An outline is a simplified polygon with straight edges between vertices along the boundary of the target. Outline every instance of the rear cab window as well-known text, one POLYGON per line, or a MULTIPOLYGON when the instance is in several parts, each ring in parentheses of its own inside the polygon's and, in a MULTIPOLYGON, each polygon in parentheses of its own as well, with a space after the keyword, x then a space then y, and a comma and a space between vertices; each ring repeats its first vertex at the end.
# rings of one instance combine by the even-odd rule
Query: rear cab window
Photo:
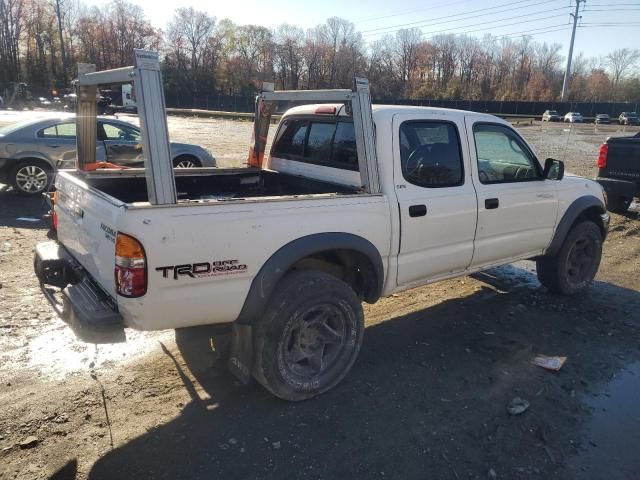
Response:
POLYGON ((295 161, 314 165, 359 172, 354 129, 353 124, 349 119, 338 117, 327 118, 310 116, 301 118, 291 117, 282 121, 271 149, 271 157, 295 161))

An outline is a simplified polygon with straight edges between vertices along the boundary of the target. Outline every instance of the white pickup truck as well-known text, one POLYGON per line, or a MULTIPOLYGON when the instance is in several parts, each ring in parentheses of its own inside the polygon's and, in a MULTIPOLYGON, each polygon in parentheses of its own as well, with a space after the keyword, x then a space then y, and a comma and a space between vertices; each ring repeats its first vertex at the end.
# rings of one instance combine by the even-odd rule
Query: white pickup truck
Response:
MULTIPOLYGON (((362 301, 370 303, 398 291, 524 259, 536 259, 539 280, 552 292, 570 295, 586 287, 597 273, 609 221, 602 188, 592 180, 564 175, 563 163, 549 158, 543 166, 530 147, 507 122, 490 115, 448 109, 370 105, 366 81, 358 80, 353 91, 295 92, 265 92, 258 97, 251 166, 241 169, 199 169, 175 172, 176 200, 160 204, 158 189, 150 196, 159 168, 151 145, 145 143, 147 170, 61 171, 56 180, 57 241, 37 245, 34 269, 52 303, 51 285, 63 289, 61 315, 79 332, 170 329, 208 324, 231 324, 233 336, 229 368, 244 381, 252 376, 279 398, 298 401, 328 391, 347 374, 358 354, 364 333, 362 301), (269 100, 304 100, 313 96, 323 99, 343 98, 342 103, 302 105, 288 110, 281 119, 269 155, 262 157, 270 117, 269 100)), ((161 122, 164 116, 145 112, 144 92, 137 92, 143 134, 153 138, 152 122, 161 122)))

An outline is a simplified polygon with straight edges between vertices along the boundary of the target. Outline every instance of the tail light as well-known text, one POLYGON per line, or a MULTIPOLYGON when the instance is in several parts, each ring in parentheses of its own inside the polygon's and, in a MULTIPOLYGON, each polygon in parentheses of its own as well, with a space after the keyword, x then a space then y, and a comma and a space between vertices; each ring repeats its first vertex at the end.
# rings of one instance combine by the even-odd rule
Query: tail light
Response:
POLYGON ((128 235, 122 233, 118 233, 116 238, 115 261, 115 281, 117 293, 122 296, 132 298, 143 296, 146 292, 147 288, 147 280, 146 257, 144 249, 141 243, 136 239, 128 235))
POLYGON ((605 168, 607 164, 608 148, 608 144, 602 144, 600 147, 597 162, 597 167, 600 168, 605 168))

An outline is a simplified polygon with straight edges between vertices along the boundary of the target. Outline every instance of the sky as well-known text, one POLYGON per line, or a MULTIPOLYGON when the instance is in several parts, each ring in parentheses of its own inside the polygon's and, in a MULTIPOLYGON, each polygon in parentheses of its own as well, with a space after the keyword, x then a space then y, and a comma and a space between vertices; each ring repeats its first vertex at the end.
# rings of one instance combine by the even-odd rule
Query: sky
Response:
MULTIPOLYGON (((172 8, 189 7, 205 11, 219 19, 228 18, 237 24, 255 24, 271 27, 287 22, 307 29, 322 23, 331 16, 338 16, 352 21, 368 43, 388 33, 394 34, 400 28, 420 27, 425 38, 438 33, 461 33, 481 37, 486 34, 518 38, 523 31, 538 41, 563 44, 562 54, 567 55, 571 34, 571 14, 575 9, 575 0, 369 0, 362 2, 343 0, 225 0, 171 0, 172 8)), ((587 57, 604 56, 616 48, 640 48, 640 0, 588 0, 580 5, 580 26, 576 32, 575 53, 583 52, 587 57)), ((143 8, 147 16, 155 26, 164 28, 172 18, 173 10, 163 5, 159 9, 157 0, 129 0, 143 8)), ((90 0, 89 3, 103 3, 96 0, 90 0)))

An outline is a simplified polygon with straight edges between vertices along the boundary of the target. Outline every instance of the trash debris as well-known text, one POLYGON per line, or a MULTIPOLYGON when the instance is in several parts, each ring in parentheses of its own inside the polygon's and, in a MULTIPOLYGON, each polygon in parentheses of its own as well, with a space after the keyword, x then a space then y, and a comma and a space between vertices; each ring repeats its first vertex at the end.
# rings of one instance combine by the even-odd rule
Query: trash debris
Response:
POLYGON ((19 444, 20 448, 30 448, 35 446, 39 443, 39 439, 35 436, 31 435, 22 440, 19 444))
POLYGON ((277 442, 273 442, 272 445, 274 449, 279 449, 281 446, 281 442, 279 441, 275 441, 277 442))
POLYGON ((493 468, 490 468, 487 474, 487 476, 489 479, 496 480, 497 478, 497 474, 493 468))
POLYGON ((519 415, 525 412, 530 406, 530 402, 526 400, 519 397, 515 397, 509 404, 507 407, 508 412, 512 415, 519 415))
POLYGON ((549 356, 538 354, 532 361, 533 364, 541 367, 545 369, 555 371, 559 371, 567 360, 567 356, 549 356))
POLYGON ((28 217, 17 217, 16 220, 19 221, 35 223, 40 222, 40 219, 36 218, 28 217))
POLYGON ((233 438, 229 438, 227 442, 232 445, 236 445, 238 443, 237 439, 233 438))

